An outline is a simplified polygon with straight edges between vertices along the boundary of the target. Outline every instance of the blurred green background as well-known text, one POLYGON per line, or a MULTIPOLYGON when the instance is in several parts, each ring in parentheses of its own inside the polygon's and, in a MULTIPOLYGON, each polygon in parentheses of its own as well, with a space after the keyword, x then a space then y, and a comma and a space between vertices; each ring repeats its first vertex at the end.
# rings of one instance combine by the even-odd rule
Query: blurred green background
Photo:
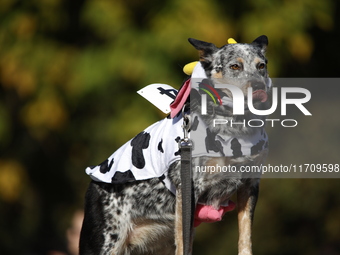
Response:
MULTIPOLYGON (((233 1, 211 0, 184 1, 176 0, 151 1, 131 0, 0 0, 0 254, 72 254, 67 250, 66 233, 70 226, 74 212, 82 208, 84 195, 90 179, 83 170, 88 166, 100 163, 122 144, 149 125, 165 116, 135 92, 150 83, 161 82, 179 88, 185 77, 181 69, 185 64, 198 59, 197 51, 186 41, 190 37, 211 42, 222 47, 230 36, 241 42, 248 42, 265 33, 269 38, 268 58, 270 76, 275 77, 339 77, 340 2, 329 0, 243 0, 233 1)), ((340 255, 340 179, 263 179, 253 228, 254 254, 276 254, 340 255)), ((312 88, 312 99, 321 94, 320 99, 311 102, 308 109, 314 114, 309 118, 299 115, 299 125, 296 129, 269 128, 270 152, 268 163, 274 164, 307 163, 339 163, 340 136, 339 99, 340 87, 322 85, 312 88)), ((194 254, 237 254, 237 226, 236 213, 232 212, 220 223, 201 225, 197 231, 194 254)))

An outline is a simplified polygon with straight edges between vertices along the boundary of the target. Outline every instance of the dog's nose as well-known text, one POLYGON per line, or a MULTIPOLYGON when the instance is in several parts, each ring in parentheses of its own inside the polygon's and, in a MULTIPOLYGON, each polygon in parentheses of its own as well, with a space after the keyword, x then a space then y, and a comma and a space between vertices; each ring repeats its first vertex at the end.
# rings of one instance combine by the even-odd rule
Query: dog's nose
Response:
POLYGON ((254 90, 264 90, 265 88, 265 84, 261 82, 255 81, 256 82, 252 82, 251 85, 253 89, 254 90))

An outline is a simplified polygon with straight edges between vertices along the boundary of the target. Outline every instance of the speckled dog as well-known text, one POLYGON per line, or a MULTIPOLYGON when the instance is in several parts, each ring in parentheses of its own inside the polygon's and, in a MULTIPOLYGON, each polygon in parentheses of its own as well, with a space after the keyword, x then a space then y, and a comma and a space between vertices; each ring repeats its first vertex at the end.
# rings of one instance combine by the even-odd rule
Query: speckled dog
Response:
MULTIPOLYGON (((80 255, 106 254, 115 255, 160 254, 183 254, 182 234, 180 184, 180 160, 172 161, 164 175, 140 181, 135 176, 148 165, 146 152, 153 144, 157 144, 157 153, 163 154, 167 147, 165 139, 169 132, 165 132, 153 142, 154 136, 146 129, 129 142, 124 149, 132 151, 128 157, 136 170, 118 169, 111 175, 111 169, 118 164, 118 160, 124 158, 124 153, 110 157, 96 168, 98 174, 90 184, 86 195, 85 214, 80 241, 80 255), (109 176, 110 184, 100 181, 100 175, 109 176), (169 188, 166 179, 175 187, 175 195, 169 188)), ((205 149, 215 155, 193 156, 193 181, 196 204, 205 204, 217 209, 227 201, 237 191, 238 220, 239 224, 239 254, 244 255, 252 254, 251 243, 251 226, 258 193, 260 172, 251 175, 240 172, 230 173, 214 171, 194 171, 198 166, 232 166, 239 170, 243 166, 261 165, 267 157, 268 141, 263 127, 251 127, 247 124, 250 119, 264 120, 265 116, 256 116, 248 110, 246 102, 244 115, 233 115, 232 104, 218 104, 208 101, 208 114, 201 117, 207 125, 204 130, 206 134, 205 149), (214 119, 223 119, 237 123, 247 123, 244 125, 213 125, 214 119), (260 138, 251 141, 255 134, 260 138), (246 145, 249 139, 251 146, 246 145)), ((247 88, 252 87, 253 91, 251 100, 256 109, 268 109, 270 102, 271 83, 267 73, 265 53, 268 42, 267 36, 261 36, 249 44, 228 44, 220 48, 213 44, 193 39, 188 40, 199 52, 201 65, 205 72, 210 87, 219 84, 231 84, 240 88, 247 99, 247 88)), ((201 116, 201 97, 203 88, 191 93, 191 112, 201 116)), ((228 89, 218 89, 216 94, 221 101, 231 99, 232 95, 228 89)), ((192 132, 196 129, 199 121, 195 118, 192 125, 192 132)), ((161 159, 155 153, 150 158, 161 159)), ((156 126, 172 120, 168 118, 156 126)), ((178 142, 177 136, 172 142, 178 142)), ((94 168, 89 168, 89 172, 94 171, 94 168)), ((179 113, 177 119, 183 118, 179 113)))

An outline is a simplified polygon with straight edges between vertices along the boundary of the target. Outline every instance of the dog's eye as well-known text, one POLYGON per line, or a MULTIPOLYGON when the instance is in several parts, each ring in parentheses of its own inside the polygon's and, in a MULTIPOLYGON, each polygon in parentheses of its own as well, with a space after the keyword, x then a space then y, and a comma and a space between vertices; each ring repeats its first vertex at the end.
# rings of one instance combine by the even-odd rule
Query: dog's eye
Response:
POLYGON ((241 69, 240 65, 236 64, 232 64, 234 65, 230 65, 230 69, 235 70, 240 70, 241 69))
POLYGON ((262 70, 263 69, 267 66, 263 63, 261 63, 258 65, 258 69, 262 70))

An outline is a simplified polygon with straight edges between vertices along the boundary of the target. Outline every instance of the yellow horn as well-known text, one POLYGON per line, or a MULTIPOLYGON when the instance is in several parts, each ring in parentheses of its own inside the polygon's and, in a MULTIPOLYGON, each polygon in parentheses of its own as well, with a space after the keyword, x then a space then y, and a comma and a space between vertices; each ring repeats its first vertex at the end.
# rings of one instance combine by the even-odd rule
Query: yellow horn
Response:
POLYGON ((185 74, 190 75, 192 74, 194 68, 198 62, 199 61, 196 61, 189 63, 184 66, 183 71, 185 74))
POLYGON ((236 44, 237 42, 232 38, 230 38, 227 40, 228 44, 236 44))

